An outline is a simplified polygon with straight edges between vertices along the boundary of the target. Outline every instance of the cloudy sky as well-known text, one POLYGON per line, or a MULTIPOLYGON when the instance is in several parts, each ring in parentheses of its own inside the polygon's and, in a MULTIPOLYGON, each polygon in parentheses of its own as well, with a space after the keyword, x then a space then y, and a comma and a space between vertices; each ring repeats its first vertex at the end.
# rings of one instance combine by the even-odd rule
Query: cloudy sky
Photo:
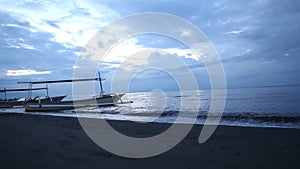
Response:
MULTIPOLYGON (((275 0, 229 1, 225 0, 207 1, 201 0, 183 1, 163 0, 137 1, 85 0, 81 1, 69 0, 62 1, 32 0, 19 0, 13 1, 1 0, 0 11, 0 87, 17 87, 16 82, 21 81, 28 81, 62 79, 69 79, 73 77, 73 72, 76 68, 76 61, 88 41, 104 26, 122 17, 143 12, 158 12, 171 14, 182 18, 193 24, 205 34, 215 48, 223 64, 228 87, 245 87, 271 85, 291 85, 300 84, 300 67, 296 64, 300 63, 300 1, 296 0, 281 1, 275 0)), ((167 54, 151 53, 147 56, 142 58, 136 57, 130 62, 132 67, 145 67, 149 64, 158 62, 168 64, 173 56, 184 62, 194 74, 200 88, 208 88, 210 84, 207 74, 200 60, 194 57, 188 49, 176 40, 157 35, 141 35, 136 37, 129 38, 120 44, 113 50, 113 54, 100 65, 102 74, 106 79, 104 86, 108 88, 113 74, 121 64, 125 54, 131 54, 149 48, 164 50, 167 54)), ((157 88, 168 90, 177 89, 174 80, 165 73, 157 70, 148 70, 137 75, 131 85, 132 91, 145 91, 157 88)), ((123 68, 125 72, 131 70, 129 66, 123 68)))

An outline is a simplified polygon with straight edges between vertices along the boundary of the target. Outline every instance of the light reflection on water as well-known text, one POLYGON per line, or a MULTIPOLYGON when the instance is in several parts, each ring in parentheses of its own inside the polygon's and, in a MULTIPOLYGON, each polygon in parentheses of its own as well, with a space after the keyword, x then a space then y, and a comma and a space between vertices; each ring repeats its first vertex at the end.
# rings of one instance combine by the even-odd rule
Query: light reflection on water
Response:
MULTIPOLYGON (((251 88, 239 89, 227 89, 227 97, 225 110, 220 124, 224 125, 243 126, 272 127, 277 127, 300 128, 300 106, 298 103, 300 99, 300 86, 292 86, 288 87, 251 88)), ((77 114, 72 110, 63 111, 51 113, 44 113, 42 112, 30 114, 37 114, 58 116, 79 117, 95 118, 117 120, 126 120, 144 122, 154 122, 171 123, 175 121, 180 109, 180 102, 183 97, 188 103, 188 111, 194 112, 198 112, 198 117, 196 123, 203 124, 210 106, 210 90, 202 90, 197 93, 200 98, 200 103, 195 102, 196 98, 195 92, 191 91, 180 94, 179 92, 166 92, 162 94, 154 95, 148 92, 142 93, 130 93, 126 94, 123 100, 131 100, 135 103, 129 104, 119 105, 112 107, 107 107, 95 108, 91 107, 78 109, 77 114), (195 104, 200 104, 200 110, 196 109, 195 104), (166 102, 163 104, 160 102, 166 102), (162 101, 162 96, 164 97, 162 101)), ((23 108, 16 108, 14 109, 0 109, 0 113, 14 112, 19 113, 25 113, 23 108)), ((188 113, 182 112, 184 117, 188 119, 188 113)))

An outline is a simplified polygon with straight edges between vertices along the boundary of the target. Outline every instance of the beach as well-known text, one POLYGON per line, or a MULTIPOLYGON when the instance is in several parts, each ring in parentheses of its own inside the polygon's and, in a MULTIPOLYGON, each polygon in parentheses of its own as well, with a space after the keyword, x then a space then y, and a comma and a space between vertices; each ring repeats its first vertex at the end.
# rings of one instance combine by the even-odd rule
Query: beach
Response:
MULTIPOLYGON (((242 127, 219 126, 209 140, 202 144, 198 144, 198 137, 203 125, 195 125, 187 136, 176 146, 172 149, 162 154, 150 158, 138 159, 127 158, 118 156, 104 150, 95 144, 85 133, 81 127, 77 118, 19 114, 10 113, 0 115, 0 132, 1 136, 0 143, 1 169, 24 168, 87 168, 91 169, 96 168, 170 168, 190 169, 195 168, 229 168, 236 169, 241 168, 245 169, 266 168, 299 168, 300 144, 300 129, 276 128, 242 127)), ((109 121, 109 123, 120 131, 132 136, 140 137, 144 137, 157 134, 169 127, 169 124, 157 123, 137 123, 126 121, 109 121)), ((92 121, 101 119, 88 119, 92 121)))

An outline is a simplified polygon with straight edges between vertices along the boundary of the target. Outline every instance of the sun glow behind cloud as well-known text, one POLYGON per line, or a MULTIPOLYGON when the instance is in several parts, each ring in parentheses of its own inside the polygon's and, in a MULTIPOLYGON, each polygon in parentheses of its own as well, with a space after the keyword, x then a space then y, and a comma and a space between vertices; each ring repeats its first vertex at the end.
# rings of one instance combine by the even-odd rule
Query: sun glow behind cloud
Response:
POLYGON ((154 48, 138 44, 138 40, 134 38, 130 38, 118 44, 111 49, 107 54, 103 60, 104 63, 107 68, 116 68, 120 66, 120 64, 124 64, 124 60, 128 66, 129 70, 133 69, 131 68, 136 68, 143 65, 145 66, 149 63, 150 59, 151 55, 157 53, 163 54, 160 56, 163 57, 168 54, 169 55, 173 55, 178 57, 182 57, 184 59, 191 59, 195 61, 199 61, 199 58, 191 49, 187 48, 183 49, 177 48, 154 48), (141 51, 148 51, 146 50, 150 50, 153 52, 149 53, 144 53, 141 51), (131 57, 137 53, 141 54, 132 58, 131 57))
MULTIPOLYGON (((0 7, 0 11, 4 11, 14 17, 18 18, 24 22, 29 23, 32 32, 40 31, 49 33, 53 34, 53 38, 50 39, 51 41, 56 42, 63 44, 66 48, 73 48, 79 46, 84 46, 87 42, 102 26, 106 24, 113 19, 117 18, 118 14, 108 8, 99 4, 95 4, 84 1, 71 1, 58 2, 52 1, 17 1, 19 2, 7 1, 5 2, 5 6, 0 7)), ((17 25, 9 25, 15 27, 19 25, 17 25)))

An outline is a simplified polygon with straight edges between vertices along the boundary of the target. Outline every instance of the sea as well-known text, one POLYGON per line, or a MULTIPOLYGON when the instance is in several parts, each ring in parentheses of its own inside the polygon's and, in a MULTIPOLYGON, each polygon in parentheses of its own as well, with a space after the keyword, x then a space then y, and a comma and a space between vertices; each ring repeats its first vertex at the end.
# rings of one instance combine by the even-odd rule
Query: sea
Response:
MULTIPOLYGON (((123 120, 139 122, 174 123, 179 116, 187 119, 192 118, 193 120, 180 121, 183 123, 187 123, 204 124, 210 111, 211 105, 211 90, 185 91, 186 92, 170 91, 164 91, 156 90, 151 92, 146 92, 128 93, 123 97, 123 101, 133 101, 133 103, 119 104, 115 106, 107 107, 94 107, 82 108, 75 110, 67 110, 48 113, 44 112, 39 112, 29 113, 24 111, 24 108, 0 109, 0 114, 11 113, 11 112, 25 114, 71 117, 78 117, 95 118, 113 120, 123 120), (183 100, 188 103, 189 107, 182 110, 181 104, 183 100), (192 117, 185 111, 197 113, 195 117, 192 117)), ((300 86, 286 86, 268 87, 259 87, 231 89, 227 89, 226 102, 220 121, 215 121, 207 122, 214 125, 237 126, 291 128, 300 128, 300 86)))

